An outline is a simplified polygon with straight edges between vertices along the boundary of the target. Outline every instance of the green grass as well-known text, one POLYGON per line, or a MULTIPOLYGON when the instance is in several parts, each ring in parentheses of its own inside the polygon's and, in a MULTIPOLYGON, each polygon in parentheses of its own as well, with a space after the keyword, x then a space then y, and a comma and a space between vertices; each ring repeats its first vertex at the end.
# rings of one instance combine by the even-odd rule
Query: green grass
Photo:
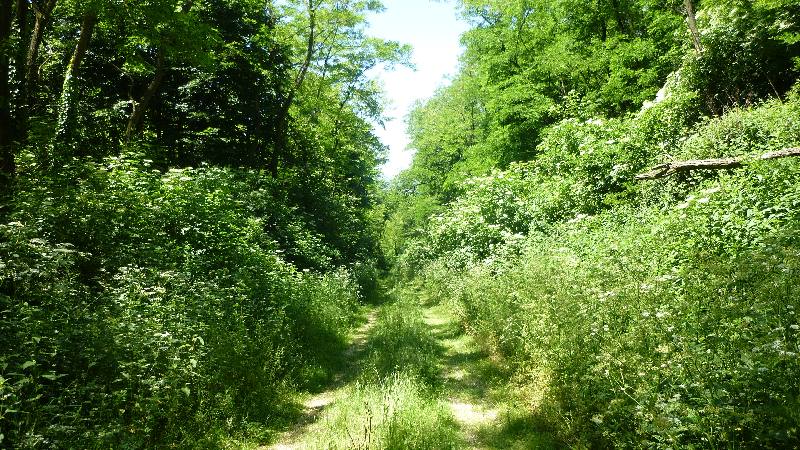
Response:
POLYGON ((435 393, 418 380, 406 374, 394 374, 378 382, 358 383, 346 390, 342 396, 307 433, 307 437, 302 443, 301 448, 322 449, 444 449, 462 448, 457 426, 446 405, 436 399, 435 393))
POLYGON ((401 299, 387 304, 382 308, 372 332, 368 338, 358 380, 340 393, 339 398, 305 434, 301 447, 315 449, 445 449, 462 447, 458 427, 445 403, 437 399, 439 380, 438 363, 441 352, 437 342, 423 321, 419 306, 412 299, 401 299))

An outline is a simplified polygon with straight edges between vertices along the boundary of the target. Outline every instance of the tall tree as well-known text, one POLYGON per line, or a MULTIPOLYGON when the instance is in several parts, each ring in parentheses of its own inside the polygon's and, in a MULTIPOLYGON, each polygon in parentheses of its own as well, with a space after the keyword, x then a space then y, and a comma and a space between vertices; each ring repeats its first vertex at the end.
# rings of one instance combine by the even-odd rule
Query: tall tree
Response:
POLYGON ((27 51, 25 69, 25 86, 24 91, 28 97, 25 100, 26 105, 29 109, 34 107, 35 98, 33 94, 37 88, 38 80, 38 56, 44 38, 45 32, 52 20, 52 14, 58 0, 39 0, 31 2, 35 18, 34 25, 27 51))
POLYGON ((11 109, 10 63, 11 43, 11 28, 13 16, 13 0, 1 0, 0 5, 0 192, 5 195, 16 172, 12 142, 13 136, 11 109))
MULTIPOLYGON (((278 126, 278 140, 268 164, 271 173, 276 174, 281 160, 289 154, 289 136, 286 132, 299 96, 305 95, 304 101, 315 103, 318 107, 322 102, 315 102, 315 95, 325 91, 329 85, 339 98, 334 101, 342 107, 366 106, 380 93, 365 82, 368 69, 379 64, 408 64, 410 49, 395 42, 369 38, 364 31, 366 24, 366 14, 383 10, 382 2, 372 0, 293 0, 285 3, 281 10, 281 14, 291 19, 282 31, 286 43, 293 51, 293 81, 282 101, 277 120, 278 126), (308 87, 310 79, 314 87, 308 87)), ((359 112, 369 115, 375 108, 366 107, 359 112)))
POLYGON ((699 30, 698 29, 694 3, 692 0, 684 0, 684 7, 686 12, 688 25, 693 42, 694 47, 697 53, 702 53, 703 48, 701 43, 699 30))
POLYGON ((67 156, 71 156, 68 152, 74 151, 74 148, 68 148, 75 145, 76 132, 75 128, 77 104, 80 90, 79 72, 90 43, 98 17, 98 12, 95 8, 90 6, 83 14, 79 33, 79 37, 64 75, 63 85, 59 104, 56 128, 53 140, 53 154, 50 156, 53 162, 60 160, 67 156))
MULTIPOLYGON (((144 72, 151 75, 140 95, 131 95, 130 101, 132 105, 126 128, 125 137, 126 141, 133 139, 142 129, 145 115, 153 99, 161 87, 171 65, 188 63, 194 66, 199 66, 210 63, 211 57, 208 53, 217 41, 217 36, 213 29, 190 13, 194 4, 193 0, 181 2, 173 0, 131 2, 125 10, 123 21, 128 24, 131 31, 125 51, 126 57, 125 67, 132 68, 134 73, 128 73, 130 79, 144 72), (151 61, 147 60, 151 54, 151 61)), ((131 86, 133 91, 137 86, 131 86)))

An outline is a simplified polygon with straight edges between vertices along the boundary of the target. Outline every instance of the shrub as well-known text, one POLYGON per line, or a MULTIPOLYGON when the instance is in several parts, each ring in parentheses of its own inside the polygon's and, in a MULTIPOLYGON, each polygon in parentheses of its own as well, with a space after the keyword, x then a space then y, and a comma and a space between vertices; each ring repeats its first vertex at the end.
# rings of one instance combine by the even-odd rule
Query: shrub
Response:
POLYGON ((11 222, 0 226, 0 435, 19 448, 116 446, 138 447, 214 445, 213 431, 252 422, 267 423, 280 413, 280 406, 294 388, 329 376, 354 319, 360 298, 354 278, 343 268, 322 273, 295 268, 270 233, 269 218, 253 213, 271 200, 269 191, 250 188, 258 180, 254 172, 204 167, 163 172, 149 168, 149 163, 130 156, 110 159, 101 164, 75 160, 58 175, 37 179, 21 177, 24 185, 11 222))
POLYGON ((657 126, 652 122, 683 102, 654 106, 637 117, 613 124, 565 122, 554 127, 544 140, 545 152, 526 167, 530 174, 522 181, 514 175, 493 176, 488 192, 503 192, 530 223, 530 229, 512 241, 482 231, 516 227, 518 222, 505 220, 505 204, 475 187, 476 197, 457 199, 430 227, 430 257, 416 274, 428 297, 453 305, 466 329, 479 337, 477 341, 515 365, 520 378, 533 373, 542 380, 529 380, 532 386, 545 385, 539 412, 571 445, 626 448, 731 447, 785 448, 797 445, 799 424, 800 324, 795 313, 800 306, 800 242, 797 238, 800 206, 800 164, 796 159, 754 162, 742 170, 679 177, 636 185, 624 180, 635 172, 614 180, 613 165, 626 160, 646 165, 664 150, 685 158, 752 154, 800 145, 796 98, 784 103, 774 101, 695 124, 679 121, 681 131, 668 130, 651 139, 643 139, 644 151, 623 141, 657 126), (441 236, 451 237, 448 246, 436 246, 441 236), (586 171, 598 163, 599 179, 586 171), (609 201, 614 192, 626 194, 609 201))

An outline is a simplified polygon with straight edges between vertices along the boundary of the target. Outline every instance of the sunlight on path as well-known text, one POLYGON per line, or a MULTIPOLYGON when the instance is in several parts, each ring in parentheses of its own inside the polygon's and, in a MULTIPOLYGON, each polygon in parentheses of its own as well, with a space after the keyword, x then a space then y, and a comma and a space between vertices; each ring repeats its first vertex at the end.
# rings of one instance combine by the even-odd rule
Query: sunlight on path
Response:
MULTIPOLYGON (((453 416, 436 426, 450 426, 443 423, 453 419, 460 437, 458 448, 479 449, 542 449, 559 448, 548 432, 538 427, 531 419, 530 405, 516 397, 509 382, 509 373, 500 360, 483 351, 471 336, 463 331, 446 305, 422 307, 423 321, 438 344, 435 352, 438 363, 439 382, 433 391, 444 411, 448 410, 453 416)), ((351 344, 345 354, 348 366, 335 376, 330 388, 304 400, 302 418, 273 445, 259 448, 277 450, 302 449, 304 445, 309 445, 309 433, 321 432, 314 423, 324 422, 329 429, 322 427, 335 440, 343 428, 349 437, 349 427, 365 421, 363 407, 350 408, 347 402, 353 392, 352 387, 360 369, 360 361, 364 358, 368 337, 376 324, 377 310, 371 310, 364 325, 353 334, 351 344)), ((428 418, 413 405, 408 410, 420 415, 406 418, 420 427, 428 418)), ((370 419, 379 417, 389 407, 384 405, 367 415, 370 419)), ((380 444, 367 442, 357 448, 380 448, 380 444)), ((386 402, 388 397, 378 397, 377 403, 386 402)), ((530 401, 530 395, 523 394, 521 398, 530 401)), ((396 351, 388 348, 383 351, 396 351)))
POLYGON ((348 362, 347 367, 334 376, 334 380, 329 389, 314 395, 303 402, 304 413, 302 418, 294 427, 283 434, 274 445, 260 447, 261 450, 298 450, 302 448, 299 443, 301 438, 309 426, 315 423, 325 409, 337 400, 346 386, 345 378, 357 369, 358 356, 363 352, 368 334, 375 324, 377 317, 377 309, 373 309, 368 312, 366 322, 352 335, 351 344, 345 353, 345 358, 348 362))
POLYGON ((475 404, 460 402, 451 400, 450 405, 455 418, 461 424, 469 426, 484 425, 497 419, 498 411, 495 409, 486 410, 475 404))
POLYGON ((445 394, 451 410, 462 431, 466 443, 472 448, 487 448, 480 445, 479 430, 492 426, 498 420, 499 410, 488 398, 488 385, 481 375, 479 366, 487 361, 487 357, 480 352, 472 338, 461 331, 449 312, 439 305, 424 309, 424 320, 442 346, 444 352, 441 364, 441 372, 444 378, 445 394))

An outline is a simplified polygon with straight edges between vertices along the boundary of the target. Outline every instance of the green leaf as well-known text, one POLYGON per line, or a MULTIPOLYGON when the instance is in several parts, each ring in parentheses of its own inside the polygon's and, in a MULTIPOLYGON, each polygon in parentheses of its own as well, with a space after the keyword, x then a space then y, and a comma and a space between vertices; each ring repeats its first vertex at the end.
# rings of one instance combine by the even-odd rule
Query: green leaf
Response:
POLYGON ((32 360, 28 360, 30 361, 27 361, 21 365, 22 370, 28 369, 28 368, 33 366, 36 365, 36 362, 32 360))

